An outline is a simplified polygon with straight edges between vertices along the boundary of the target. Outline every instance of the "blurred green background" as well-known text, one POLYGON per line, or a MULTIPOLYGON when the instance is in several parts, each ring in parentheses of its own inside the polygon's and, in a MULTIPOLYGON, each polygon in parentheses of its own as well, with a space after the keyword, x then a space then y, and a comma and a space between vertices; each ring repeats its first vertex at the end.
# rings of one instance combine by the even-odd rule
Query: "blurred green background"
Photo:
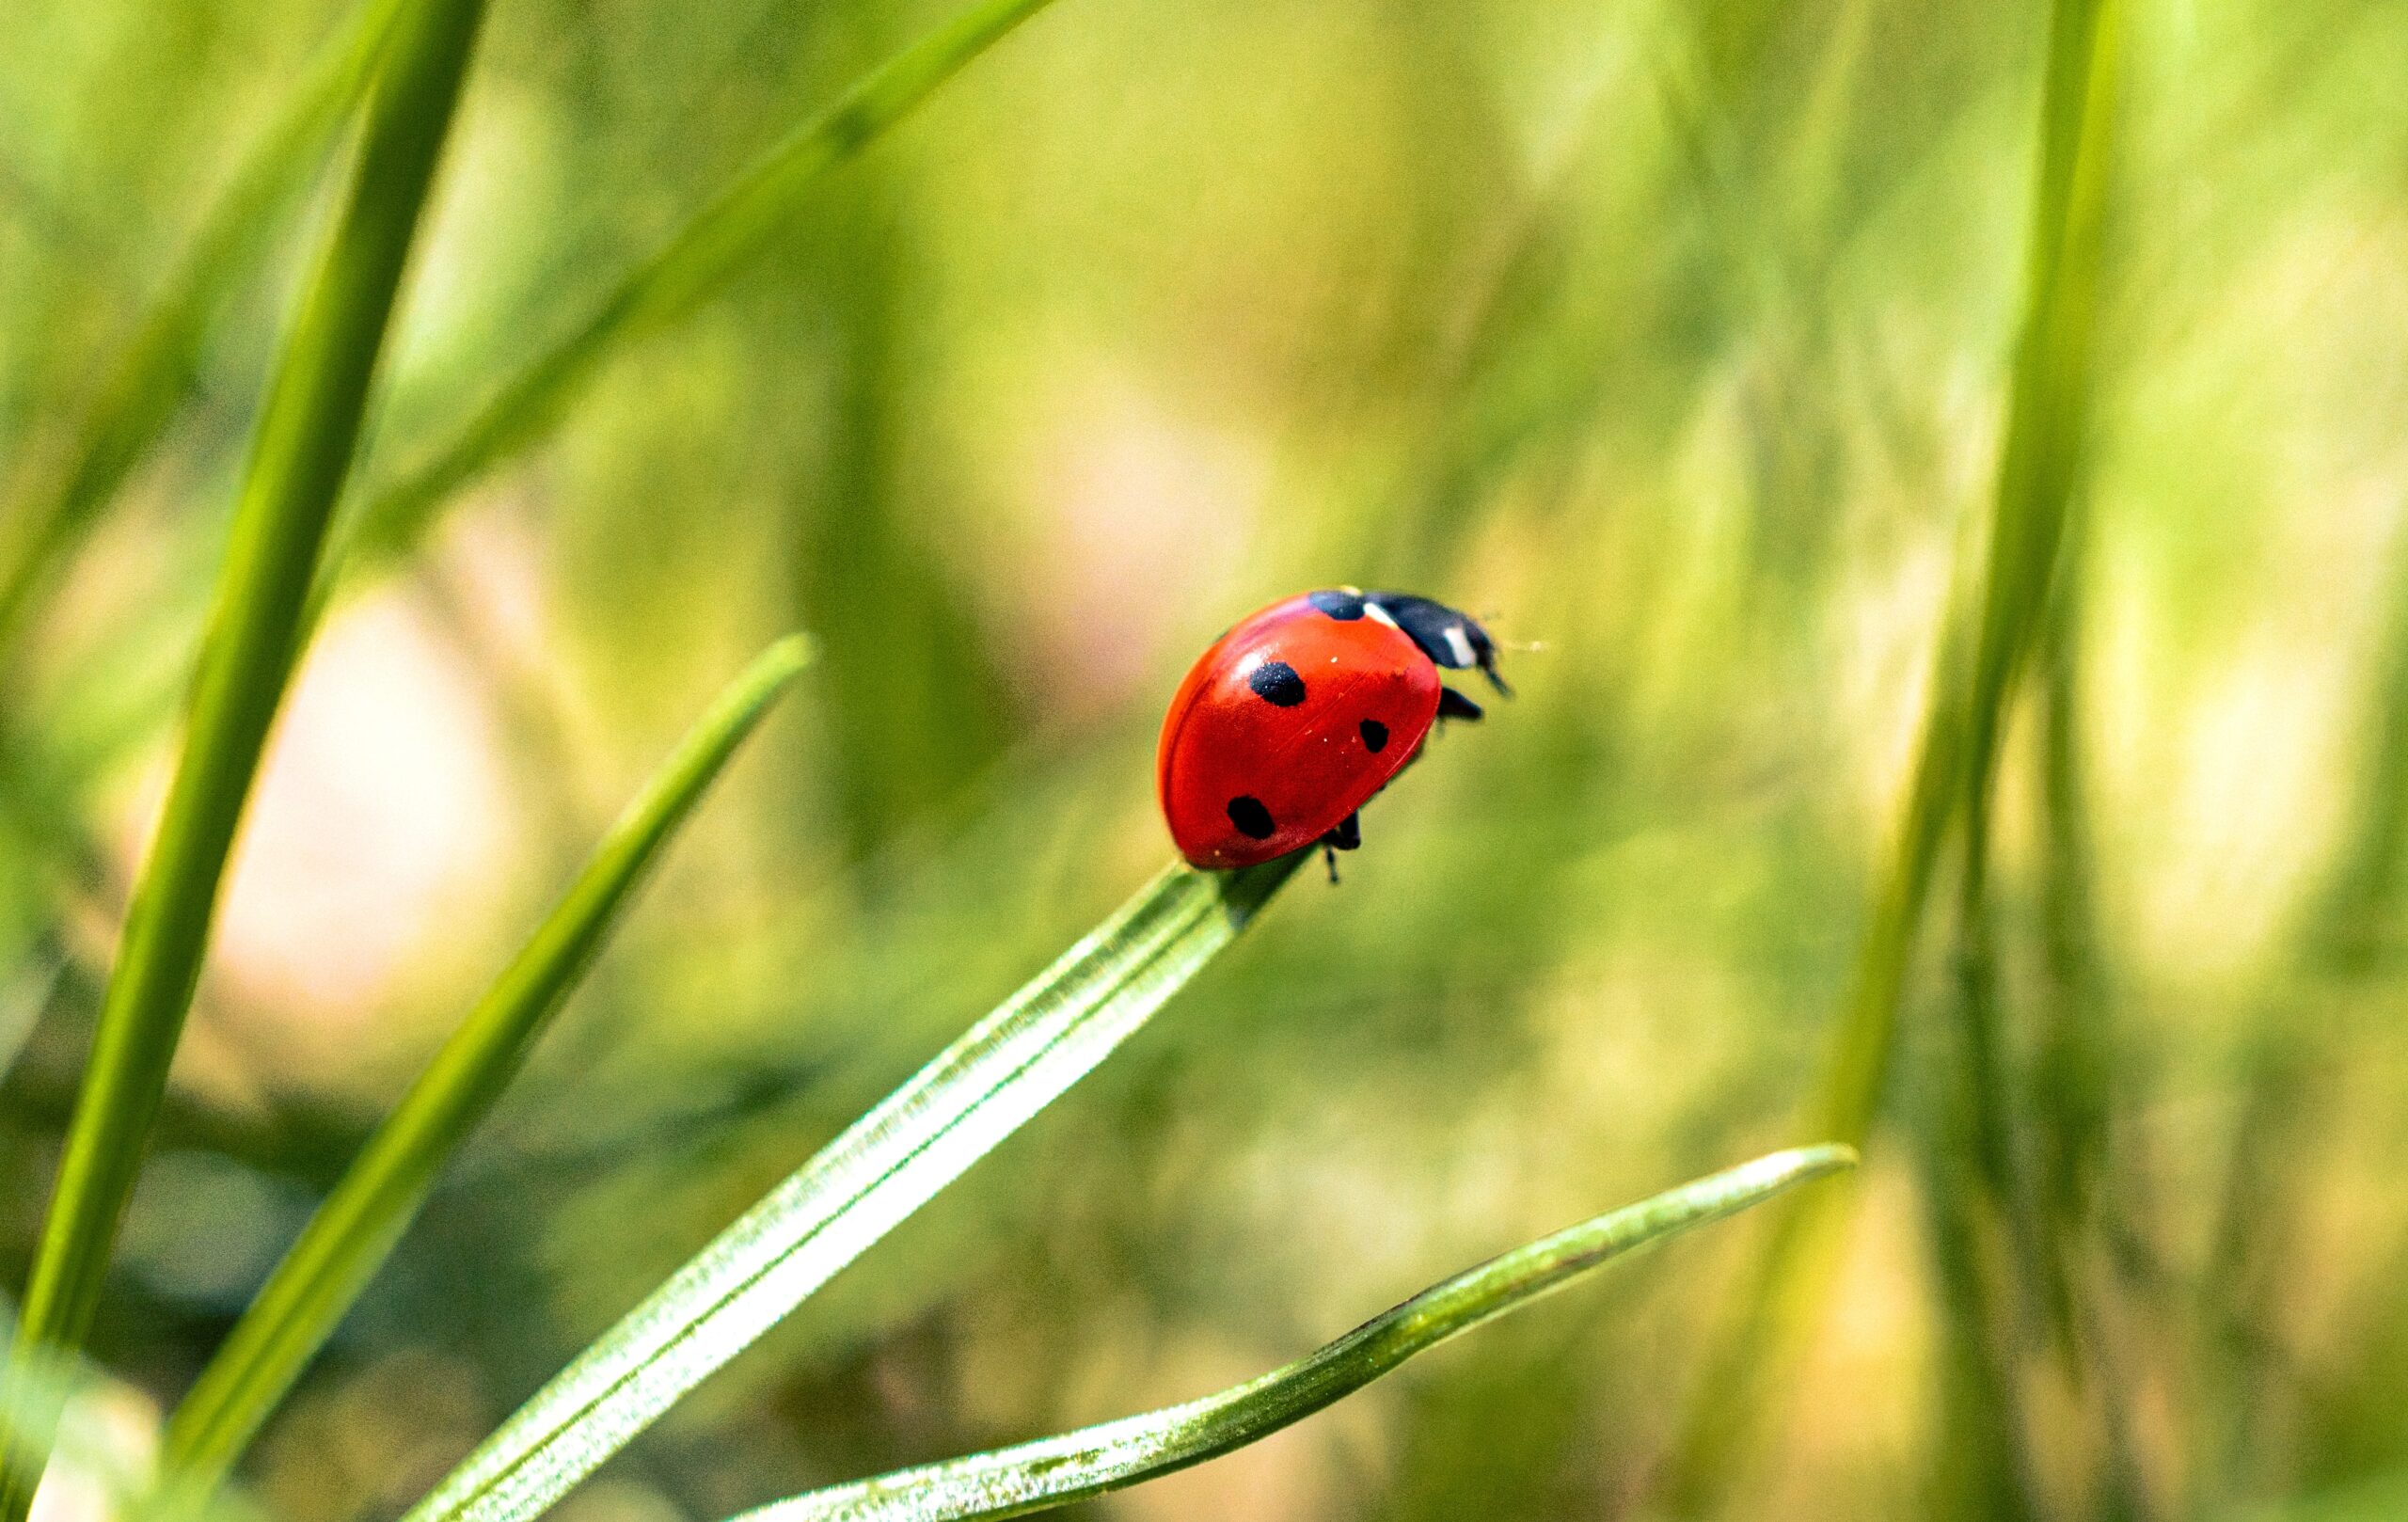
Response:
MULTIPOLYGON (((1892 1, 1574 6, 1560 0, 1059 0, 828 183, 715 298, 613 358, 552 435, 455 502, 399 573, 362 581, 309 658, 254 808, 167 1114, 128 1222, 94 1354, 125 1382, 123 1439, 137 1451, 369 1128, 547 904, 594 835, 744 658, 790 626, 822 658, 682 841, 497 1120, 448 1174, 428 1213, 246 1467, 278 1522, 389 1516, 703 1240, 1141 882, 1166 854, 1150 748, 1190 658, 1237 614, 1315 585, 1396 586, 1489 622, 1521 696, 1454 731, 1367 818, 1342 887, 1291 886, 1253 934, 1094 1079, 1013 1141, 578 1492, 568 1522, 697 1522, 815 1483, 953 1454, 1198 1394, 1293 1356, 1447 1271, 1603 1208, 1800 1134, 1891 848, 1953 580, 1982 550, 2031 206, 2046 8, 1892 1)), ((1766 1223, 1685 1239, 1229 1458, 1080 1514, 1124 1518, 2378 1516, 2408 1514, 2408 1042, 2399 929, 2408 827, 2408 8, 2380 0, 2143 0, 2126 17, 2079 552, 2066 563, 2044 656, 2007 735, 1991 871, 2004 1086, 2018 1156, 2080 1182, 2050 1303, 1982 1328, 2009 1400, 1969 1404, 1952 1351, 1969 1334, 1951 1291, 1945 1033, 1963 996, 1948 916, 1927 924, 1838 1273, 1757 1439, 1701 1501, 1667 1484, 1766 1223), (1967 1455, 1998 1449, 2019 1480, 2001 1489, 1967 1455)), ((949 9, 928 2, 506 0, 494 10, 361 474, 390 480, 730 173, 949 9)), ((23 1285, 126 888, 172 757, 175 711, 256 403, 324 190, 289 218, 198 355, 192 401, 29 611, 0 666, 0 1285, 23 1285)), ((322 0, 18 5, 0 45, 0 547, 64 470, 95 384, 341 7, 322 0)))

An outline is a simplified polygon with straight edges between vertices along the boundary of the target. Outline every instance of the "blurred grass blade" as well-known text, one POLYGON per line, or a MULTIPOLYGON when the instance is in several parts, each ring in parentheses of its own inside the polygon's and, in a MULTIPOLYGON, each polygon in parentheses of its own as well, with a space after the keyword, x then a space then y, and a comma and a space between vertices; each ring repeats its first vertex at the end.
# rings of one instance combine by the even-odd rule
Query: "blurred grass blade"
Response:
MULTIPOLYGON (((79 1357, 57 1357, 21 1367, 11 1375, 12 1401, 0 1403, 0 1462, 30 1466, 51 1459, 72 1469, 88 1498, 96 1488, 99 1514, 120 1519, 155 1518, 160 1491, 139 1441, 130 1441, 122 1422, 106 1419, 107 1405, 146 1404, 148 1399, 79 1357)), ((260 1522, 259 1511, 218 1498, 179 1514, 178 1522, 260 1522)), ((16 1331, 8 1306, 0 1302, 0 1356, 5 1356, 16 1331)), ((82 1507, 62 1507, 62 1513, 74 1515, 82 1507)))
POLYGON ((2305 1496, 2253 1504, 2237 1501, 2228 1502, 2207 1514, 2217 1522, 2392 1522, 2408 1514, 2408 1466, 2395 1466, 2371 1475, 2351 1479, 2305 1496))
POLYGON ((350 115, 406 0, 364 0, 341 31, 322 48, 211 209, 101 388, 55 492, 29 501, 19 515, 23 539, 0 578, 0 648, 5 648, 33 603, 94 527, 119 487, 157 439, 192 378, 208 324, 256 266, 289 206, 314 176, 339 123, 350 115))
POLYGON ((571 330, 498 388, 473 416, 404 477, 369 499, 333 563, 337 572, 370 567, 407 551, 450 494, 547 429, 613 349, 665 324, 708 296, 771 242, 823 176, 873 143, 945 81, 1052 0, 982 0, 857 83, 833 106, 800 127, 737 175, 652 255, 632 270, 571 330))
POLYGON ((2042 1110, 2036 1167, 2037 1191, 2061 1250, 2092 1216, 2106 1160, 2108 1134, 2115 1106, 2111 998, 2097 905, 2096 833, 2085 791, 2086 734, 2080 651, 2083 641, 2087 526, 2078 506, 2062 550, 2058 577, 2036 660, 2044 720, 2032 766, 2041 815, 2041 943, 2047 981, 2043 1025, 2034 1056, 2034 1091, 2042 1110))
MULTIPOLYGON (((1960 795, 1966 670, 1963 649, 1972 619, 1969 597, 1953 597, 1935 666, 1934 687, 1891 868, 1881 882, 1840 1019, 1829 1068, 1812 1111, 1820 1132, 1861 1149, 1866 1141, 1892 1055, 1898 1003, 1941 847, 1960 795)), ((1801 1336, 1822 1296, 1818 1279, 1830 1272, 1842 1243, 1851 1190, 1839 1187, 1779 1212, 1772 1232, 1741 1294, 1738 1311, 1717 1344, 1667 1466, 1666 1493, 1671 1515, 1697 1518, 1712 1514, 1798 1354, 1791 1340, 1801 1336)))
MULTIPOLYGON (((200 971, 224 868, 286 680, 331 510, 350 464, 392 308, 483 10, 482 0, 417 0, 398 24, 369 105, 359 154, 339 219, 311 276, 263 406, 194 686, 182 753, 98 1017, 94 1045, 33 1268, 12 1368, 79 1343, 90 1322, 112 1244, 200 971)), ((37 1474, 14 1466, 0 1480, 0 1519, 20 1522, 37 1474)))
MULTIPOLYGON (((2052 5, 2022 313, 2010 375, 2007 423, 1992 507, 1979 614, 1952 615, 1893 864, 1877 899, 1816 1112, 1818 1133, 1853 1147, 1864 1144, 1893 1064, 1902 993, 1941 848, 1951 829, 1968 820, 1967 890, 1977 895, 1985 864, 1988 803, 2004 721, 2046 605, 2075 483, 2089 404, 2091 344, 2107 179, 2109 125, 2115 87, 2117 0, 2058 0, 2052 5), (1956 655, 1972 622, 1970 660, 1956 655)), ((1763 1406, 1798 1357, 1834 1270, 1851 1192, 1834 1189, 1784 1212, 1731 1339, 1720 1350, 1669 1470, 1674 1514, 1695 1517, 1711 1510, 1762 1417, 1763 1406)))
POLYGON ((1611 1259, 1671 1234, 1737 1213, 1799 1182, 1848 1166, 1854 1154, 1845 1147, 1816 1146, 1773 1153, 1581 1223, 1442 1281, 1301 1359, 1256 1380, 1191 1403, 1004 1450, 824 1489, 743 1514, 736 1522, 953 1522, 1016 1516, 1101 1495, 1244 1448, 1352 1394, 1416 1355, 1562 1287, 1611 1259))
POLYGON ((774 1190, 552 1380, 408 1514, 404 1522, 525 1522, 542 1512, 709 1374, 744 1349, 830 1278, 1094 1068, 1236 937, 1309 852, 1236 873, 1206 873, 1175 864, 774 1190))
POLYGON ((808 657, 808 644, 798 636, 773 645, 727 690, 604 838, 578 879, 367 1144, 242 1317, 172 1417, 166 1434, 165 1464, 181 1481, 214 1487, 372 1277, 419 1210, 439 1169, 515 1076, 531 1047, 587 968, 643 872, 808 657))
MULTIPOLYGON (((0 1463, 29 1468, 41 1466, 54 1455, 100 1490, 113 1515, 134 1515, 130 1501, 145 1491, 144 1482, 123 1442, 110 1443, 95 1422, 75 1419, 77 1405, 106 1387, 82 1359, 61 1358, 12 1369, 9 1401, 0 1403, 0 1463)), ((0 1307, 0 1349, 13 1349, 15 1329, 5 1307, 0 1307)))

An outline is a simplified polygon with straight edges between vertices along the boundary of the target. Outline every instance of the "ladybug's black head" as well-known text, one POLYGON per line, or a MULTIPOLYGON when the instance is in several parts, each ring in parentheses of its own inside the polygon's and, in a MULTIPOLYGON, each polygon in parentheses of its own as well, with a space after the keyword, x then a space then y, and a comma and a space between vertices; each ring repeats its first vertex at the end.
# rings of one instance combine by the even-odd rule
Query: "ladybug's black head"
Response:
POLYGON ((1400 593, 1378 592, 1363 595, 1364 605, 1385 615, 1443 670, 1478 667, 1498 693, 1511 696, 1511 690, 1496 671, 1497 646, 1481 626, 1464 613, 1428 598, 1400 593))

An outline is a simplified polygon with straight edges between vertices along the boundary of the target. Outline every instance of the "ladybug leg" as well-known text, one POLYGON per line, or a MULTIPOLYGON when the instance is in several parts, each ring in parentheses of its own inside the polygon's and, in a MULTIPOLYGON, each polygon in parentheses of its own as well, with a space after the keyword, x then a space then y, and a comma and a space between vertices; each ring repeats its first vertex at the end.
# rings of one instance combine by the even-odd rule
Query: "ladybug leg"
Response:
POLYGON ((1496 668, 1495 654, 1493 649, 1482 653, 1479 665, 1487 681, 1498 695, 1510 698, 1514 695, 1513 690, 1501 676, 1496 668))
POLYGON ((1333 885, 1339 881, 1336 862, 1336 853, 1341 850, 1350 851, 1358 848, 1361 843, 1359 813, 1349 816, 1321 838, 1330 880, 1333 885))
POLYGON ((1439 720, 1456 719, 1470 721, 1480 721, 1483 716, 1483 710, 1480 706, 1451 688, 1442 687, 1436 715, 1439 720))

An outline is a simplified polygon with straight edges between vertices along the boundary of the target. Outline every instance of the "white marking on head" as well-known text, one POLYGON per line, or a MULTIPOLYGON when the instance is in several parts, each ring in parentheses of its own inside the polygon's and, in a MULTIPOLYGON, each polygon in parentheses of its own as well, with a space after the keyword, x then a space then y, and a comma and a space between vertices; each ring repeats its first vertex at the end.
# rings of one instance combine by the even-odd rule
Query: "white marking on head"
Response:
POLYGON ((1365 610, 1368 615, 1378 622, 1393 629, 1400 627, 1393 617, 1378 603, 1367 603, 1365 610))
POLYGON ((1450 650, 1459 667, 1468 667, 1474 664, 1475 657, 1465 632, 1460 626, 1450 626, 1445 631, 1445 637, 1450 650))

